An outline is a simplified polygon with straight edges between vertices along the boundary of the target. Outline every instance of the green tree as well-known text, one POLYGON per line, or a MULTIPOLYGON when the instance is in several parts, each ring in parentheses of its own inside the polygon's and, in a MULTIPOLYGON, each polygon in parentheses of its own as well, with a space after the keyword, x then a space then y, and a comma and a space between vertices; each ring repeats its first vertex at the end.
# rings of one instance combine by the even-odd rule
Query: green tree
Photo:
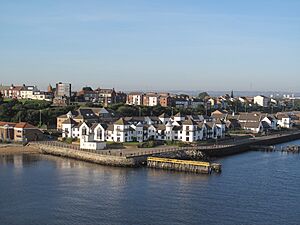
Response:
POLYGON ((3 100, 3 96, 1 92, 0 93, 0 104, 2 104, 4 99, 3 100))
POLYGON ((209 97, 209 94, 206 92, 202 92, 198 94, 198 98, 202 100, 203 100, 207 97, 209 97))

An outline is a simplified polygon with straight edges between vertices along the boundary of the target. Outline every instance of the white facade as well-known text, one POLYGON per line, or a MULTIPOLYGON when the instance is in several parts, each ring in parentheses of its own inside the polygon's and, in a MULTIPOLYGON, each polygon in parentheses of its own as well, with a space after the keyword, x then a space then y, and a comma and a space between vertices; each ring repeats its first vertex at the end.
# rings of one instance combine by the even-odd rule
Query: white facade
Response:
POLYGON ((142 105, 143 103, 143 95, 141 94, 135 94, 131 95, 131 97, 132 98, 130 102, 127 102, 127 104, 136 105, 142 105))
POLYGON ((37 88, 33 86, 24 86, 20 92, 22 100, 23 99, 32 99, 35 91, 37 91, 37 88))
MULTIPOLYGON (((103 142, 107 141, 116 142, 129 142, 133 141, 142 142, 150 140, 175 141, 191 142, 202 141, 200 140, 223 138, 225 134, 225 125, 221 123, 211 122, 196 122, 191 119, 185 120, 185 117, 178 115, 178 119, 182 121, 174 121, 170 118, 166 124, 162 123, 158 124, 150 124, 146 116, 144 122, 140 121, 136 123, 132 120, 130 124, 122 118, 111 125, 106 125, 98 123, 91 124, 83 123, 79 126, 74 124, 70 118, 69 123, 63 123, 62 126, 63 131, 62 135, 66 138, 69 137, 83 139, 87 142, 103 142)), ((94 148, 91 143, 89 148, 94 148)))
POLYGON ((158 96, 149 96, 148 99, 149 99, 148 106, 154 106, 158 105, 158 96))
POLYGON ((265 96, 259 95, 260 96, 255 96, 254 99, 254 104, 256 104, 263 107, 268 107, 270 102, 270 99, 269 98, 265 96))
POLYGON ((81 149, 94 150, 102 150, 106 148, 106 143, 104 142, 95 141, 93 137, 94 136, 88 135, 83 136, 80 140, 80 147, 81 149))
POLYGON ((284 128, 288 128, 288 129, 292 127, 292 122, 290 117, 289 116, 285 116, 279 119, 278 120, 277 122, 279 127, 284 128))

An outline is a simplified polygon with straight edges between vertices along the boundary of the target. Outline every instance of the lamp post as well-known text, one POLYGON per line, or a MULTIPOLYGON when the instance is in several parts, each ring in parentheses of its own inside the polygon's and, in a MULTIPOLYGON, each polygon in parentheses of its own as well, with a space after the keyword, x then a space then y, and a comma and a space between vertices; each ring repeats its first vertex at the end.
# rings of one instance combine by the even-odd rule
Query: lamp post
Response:
POLYGON ((42 110, 40 108, 39 113, 40 113, 39 116, 39 125, 41 128, 42 124, 42 110))

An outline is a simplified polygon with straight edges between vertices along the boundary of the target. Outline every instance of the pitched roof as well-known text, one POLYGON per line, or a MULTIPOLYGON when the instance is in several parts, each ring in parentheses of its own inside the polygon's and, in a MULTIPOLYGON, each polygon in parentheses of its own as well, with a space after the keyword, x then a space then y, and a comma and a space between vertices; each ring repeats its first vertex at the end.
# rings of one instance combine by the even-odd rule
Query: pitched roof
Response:
POLYGON ((181 114, 183 113, 178 112, 174 117, 185 117, 181 114))
POLYGON ((17 124, 16 123, 8 122, 6 122, 0 121, 0 125, 1 127, 7 125, 13 127, 17 124))
POLYGON ((284 113, 278 113, 277 115, 276 113, 276 118, 280 120, 282 120, 284 118, 289 118, 290 116, 288 114, 284 113))
POLYGON ((218 117, 215 121, 216 124, 225 124, 225 122, 219 118, 218 117))
POLYGON ((185 125, 197 125, 197 123, 191 119, 189 117, 189 119, 184 121, 182 124, 185 125))
POLYGON ((93 130, 98 126, 98 123, 92 123, 92 127, 91 125, 90 129, 93 130))
POLYGON ((248 129, 255 128, 259 128, 259 127, 261 123, 260 121, 255 121, 257 122, 242 122, 240 123, 242 128, 250 128, 248 129))
POLYGON ((127 94, 129 95, 143 95, 143 92, 131 92, 129 93, 127 94))
POLYGON ((161 118, 170 118, 170 116, 165 113, 163 113, 158 117, 161 118))
POLYGON ((174 126, 172 129, 172 130, 177 131, 178 131, 182 130, 182 126, 174 126))
POLYGON ((238 118, 239 121, 259 122, 261 120, 262 114, 261 112, 253 112, 251 113, 240 113, 239 117, 238 118))
POLYGON ((166 126, 162 124, 161 124, 157 126, 157 130, 166 130, 166 126))
POLYGON ((121 118, 115 122, 114 125, 128 125, 128 123, 123 119, 125 118, 121 118))
POLYGON ((15 126, 15 128, 29 129, 33 129, 36 128, 36 127, 26 122, 19 122, 21 123, 17 123, 15 126))
POLYGON ((71 118, 69 118, 65 120, 61 123, 64 124, 68 124, 77 125, 78 123, 71 118))
POLYGON ((108 124, 107 130, 109 131, 113 131, 114 129, 114 127, 111 123, 109 126, 108 124))

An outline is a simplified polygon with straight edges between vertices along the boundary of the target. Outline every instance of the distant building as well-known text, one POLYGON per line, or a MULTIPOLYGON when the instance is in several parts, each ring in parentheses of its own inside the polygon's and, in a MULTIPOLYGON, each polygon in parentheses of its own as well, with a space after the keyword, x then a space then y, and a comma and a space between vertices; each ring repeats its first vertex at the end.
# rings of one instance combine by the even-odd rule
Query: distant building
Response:
POLYGON ((19 99, 21 98, 21 91, 23 86, 16 86, 12 84, 9 88, 4 90, 4 97, 8 98, 12 98, 19 99))
POLYGON ((159 95, 156 93, 147 93, 143 95, 143 105, 146 106, 157 106, 159 103, 159 95))
POLYGON ((115 88, 109 89, 97 88, 95 91, 98 96, 98 101, 104 105, 105 106, 106 106, 116 103, 116 93, 114 89, 115 88))
POLYGON ((90 87, 83 87, 80 91, 76 93, 78 100, 79 101, 94 102, 98 101, 98 95, 96 91, 95 91, 90 87))
POLYGON ((144 94, 141 92, 132 92, 128 94, 127 97, 127 104, 132 105, 143 105, 143 98, 144 94))
POLYGON ((159 97, 159 104, 163 107, 167 107, 172 106, 172 101, 173 103, 172 99, 173 100, 169 93, 161 93, 159 97))
POLYGON ((116 103, 126 103, 127 99, 127 94, 123 92, 117 92, 116 95, 116 103))
POLYGON ((52 92, 36 91, 32 93, 34 94, 33 95, 31 99, 34 100, 38 100, 51 101, 53 100, 53 96, 54 97, 52 92))
POLYGON ((262 95, 257 95, 259 96, 255 96, 254 99, 254 104, 256 104, 263 107, 268 107, 270 103, 270 98, 267 97, 262 95))
POLYGON ((26 86, 24 83, 21 89, 20 94, 22 99, 34 99, 34 92, 38 91, 37 87, 35 86, 26 86))
POLYGON ((69 83, 64 83, 60 82, 56 84, 55 97, 64 97, 71 98, 71 84, 69 83))

